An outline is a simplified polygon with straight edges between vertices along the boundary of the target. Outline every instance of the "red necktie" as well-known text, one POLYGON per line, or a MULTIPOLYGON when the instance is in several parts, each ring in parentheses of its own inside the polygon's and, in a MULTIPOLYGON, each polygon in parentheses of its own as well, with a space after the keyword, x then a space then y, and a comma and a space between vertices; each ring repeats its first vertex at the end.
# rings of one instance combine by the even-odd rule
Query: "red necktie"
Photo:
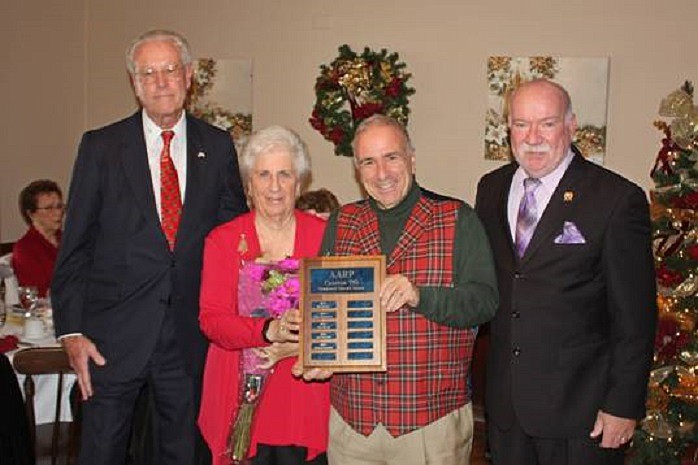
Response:
POLYGON ((176 170, 170 154, 170 144, 174 134, 172 130, 162 131, 162 137, 164 143, 160 158, 161 180, 161 221, 162 227, 169 244, 170 250, 174 248, 176 235, 180 219, 182 204, 178 179, 176 170))

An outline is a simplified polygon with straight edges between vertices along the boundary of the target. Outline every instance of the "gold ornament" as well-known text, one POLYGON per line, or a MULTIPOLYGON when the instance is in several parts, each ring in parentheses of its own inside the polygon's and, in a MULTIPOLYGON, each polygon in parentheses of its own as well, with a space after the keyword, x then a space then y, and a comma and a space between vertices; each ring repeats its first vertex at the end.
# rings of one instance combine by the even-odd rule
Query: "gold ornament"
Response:
POLYGON ((565 191, 563 195, 563 201, 569 203, 570 201, 571 203, 574 198, 574 192, 572 191, 565 191))
POLYGON ((669 397, 665 389, 658 383, 651 383, 648 390, 647 403, 646 405, 649 412, 658 412, 665 411, 668 405, 669 401, 669 397))
POLYGON ((673 303, 670 298, 666 297, 662 295, 658 294, 657 297, 657 304, 660 314, 668 313, 672 311, 673 303))
POLYGON ((340 64, 339 69, 341 76, 339 82, 346 90, 351 97, 358 101, 361 100, 364 93, 370 86, 370 73, 368 65, 363 59, 357 57, 353 60, 344 62, 340 64))
POLYGON ((687 115, 692 111, 693 107, 692 97, 685 91, 681 89, 673 92, 661 101, 659 111, 659 115, 663 117, 683 117, 687 115))
POLYGON ((692 436, 695 429, 695 422, 687 421, 681 421, 679 424, 679 433, 683 436, 692 436))
POLYGON ((669 439, 672 435, 672 431, 670 423, 667 421, 662 412, 656 412, 648 415, 645 418, 642 422, 642 429, 649 433, 652 436, 662 439, 669 439))
POLYGON ((682 350, 679 355, 680 359, 695 370, 698 366, 698 349, 688 349, 686 350, 682 350))
POLYGON ((693 295, 698 292, 698 275, 690 274, 685 280, 674 289, 674 295, 681 297, 688 297, 693 295))
POLYGON ((650 373, 650 385, 654 384, 658 384, 662 382, 673 372, 674 368, 673 366, 665 366, 652 370, 650 373))
POLYGON ((695 369, 690 369, 683 367, 677 367, 676 372, 678 376, 678 385, 671 389, 670 395, 685 402, 693 404, 698 404, 698 375, 696 375, 695 369))
POLYGON ((698 133, 698 127, 695 122, 692 123, 690 119, 686 117, 674 119, 670 125, 671 129, 672 139, 678 146, 686 150, 690 150, 693 146, 696 140, 698 133))
POLYGON ((682 312, 678 312, 675 314, 675 318, 681 330, 688 333, 692 333, 696 325, 696 315, 690 313, 682 312))

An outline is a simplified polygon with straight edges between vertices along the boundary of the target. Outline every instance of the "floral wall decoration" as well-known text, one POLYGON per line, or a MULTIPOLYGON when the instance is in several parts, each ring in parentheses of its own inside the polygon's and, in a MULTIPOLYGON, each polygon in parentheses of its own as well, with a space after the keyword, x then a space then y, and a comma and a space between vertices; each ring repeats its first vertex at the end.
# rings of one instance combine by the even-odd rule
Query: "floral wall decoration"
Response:
POLYGON ((335 145, 335 155, 352 156, 351 142, 356 128, 361 121, 377 113, 385 114, 407 125, 409 113, 409 96, 416 92, 406 84, 412 75, 405 70, 406 64, 399 61, 398 53, 388 53, 386 49, 375 52, 366 47, 362 54, 357 54, 346 44, 339 47, 339 55, 332 63, 320 65, 320 73, 315 84, 316 101, 309 122, 326 139, 335 145))
POLYGON ((575 138, 575 143, 585 157, 599 164, 603 163, 606 147, 606 126, 609 58, 571 58, 544 56, 520 57, 490 56, 487 65, 488 93, 488 108, 486 116, 485 139, 485 159, 508 161, 512 157, 509 143, 507 122, 508 114, 507 102, 510 95, 521 83, 535 79, 545 78, 555 81, 567 89, 571 97, 574 111, 577 117, 578 129, 575 138))
POLYGON ((201 58, 193 62, 194 71, 188 97, 187 110, 195 116, 230 133, 236 144, 245 139, 252 131, 252 65, 251 60, 239 59, 216 60, 212 58, 201 58))

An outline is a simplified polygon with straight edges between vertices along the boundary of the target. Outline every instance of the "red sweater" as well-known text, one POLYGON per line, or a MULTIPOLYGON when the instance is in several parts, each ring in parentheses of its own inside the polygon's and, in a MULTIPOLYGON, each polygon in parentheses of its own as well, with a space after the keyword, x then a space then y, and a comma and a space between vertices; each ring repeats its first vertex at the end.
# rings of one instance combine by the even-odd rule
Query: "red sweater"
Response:
MULTIPOLYGON (((50 286, 54 267, 57 256, 58 248, 45 239, 32 225, 29 229, 14 245, 12 255, 12 266, 20 286, 37 286, 40 297, 45 297, 50 286)), ((60 242, 60 230, 58 233, 58 239, 60 242)))
MULTIPOLYGON (((224 455, 232 417, 238 406, 239 366, 240 349, 266 346, 261 334, 264 319, 239 316, 237 308, 238 278, 241 260, 252 260, 261 255, 254 222, 255 212, 250 212, 213 230, 206 239, 200 301, 200 324, 203 331, 211 341, 206 362, 199 423, 203 435, 212 451, 214 465, 228 464, 229 460, 224 455), (247 246, 240 247, 242 234, 247 246)), ((328 435, 329 407, 329 384, 321 382, 308 383, 291 376, 291 368, 296 359, 288 358, 279 362, 265 384, 263 393, 257 408, 251 434, 250 456, 256 455, 257 443, 269 445, 291 445, 308 447, 308 461, 326 450, 328 435)), ((318 253, 326 222, 316 217, 296 210, 296 233, 294 245, 294 257, 314 256, 318 253)))

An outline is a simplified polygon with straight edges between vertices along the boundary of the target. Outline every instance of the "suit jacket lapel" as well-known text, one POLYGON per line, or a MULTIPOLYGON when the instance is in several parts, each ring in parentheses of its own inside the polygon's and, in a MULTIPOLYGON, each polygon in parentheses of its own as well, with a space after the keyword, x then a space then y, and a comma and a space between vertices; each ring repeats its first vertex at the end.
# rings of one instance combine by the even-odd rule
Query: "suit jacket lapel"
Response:
POLYGON ((579 189, 584 170, 584 163, 587 163, 574 147, 575 154, 573 159, 558 185, 540 219, 524 255, 521 260, 525 262, 533 256, 540 247, 545 245, 549 246, 553 244, 555 236, 561 232, 561 228, 564 220, 570 217, 570 210, 579 202, 571 202, 565 199, 565 192, 571 192, 573 196, 575 191, 579 189))
MULTIPOLYGON (((142 113, 139 111, 128 120, 130 126, 124 135, 121 157, 124 171, 133 191, 135 202, 143 212, 145 218, 157 228, 161 229, 160 221, 158 217, 151 176, 142 121, 142 113)), ((163 232, 163 241, 165 237, 163 232)))
POLYGON ((511 227, 508 216, 508 208, 509 194, 513 177, 518 167, 518 164, 514 163, 509 165, 509 169, 504 177, 496 199, 497 205, 498 218, 500 229, 504 233, 509 245, 509 250, 513 261, 516 256, 514 241, 511 234, 511 227))
POLYGON ((176 249, 181 240, 186 240, 187 234, 182 234, 182 231, 186 231, 196 220, 196 213, 199 208, 203 179, 207 162, 206 155, 201 135, 196 123, 187 115, 187 179, 183 205, 175 248, 176 249))

